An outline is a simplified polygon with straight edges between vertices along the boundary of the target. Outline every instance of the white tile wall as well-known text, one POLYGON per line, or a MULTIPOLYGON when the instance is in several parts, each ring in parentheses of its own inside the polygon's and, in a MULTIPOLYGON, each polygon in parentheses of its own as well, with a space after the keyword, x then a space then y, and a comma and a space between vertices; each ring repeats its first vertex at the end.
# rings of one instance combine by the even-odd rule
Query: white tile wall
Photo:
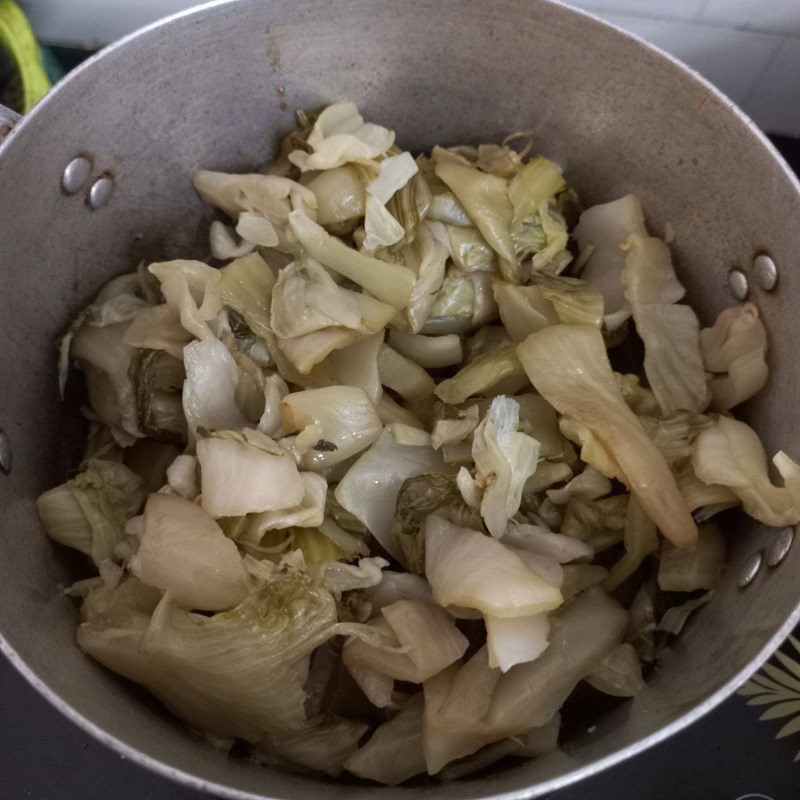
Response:
MULTIPOLYGON (((612 21, 654 43, 683 60, 717 85, 768 131, 800 136, 800 0, 567 0, 573 4, 612 21)), ((22 0, 22 4, 42 41, 76 46, 95 47, 105 44, 149 22, 196 4, 197 0, 22 0)))
POLYGON ((800 0, 707 0, 698 17, 701 21, 771 32, 800 35, 800 0))
POLYGON ((773 55, 783 42, 782 38, 778 36, 668 20, 605 13, 604 18, 660 47, 691 66, 717 86, 738 104, 742 104, 767 68, 773 55))
POLYGON ((766 69, 747 97, 743 99, 742 106, 765 130, 793 135, 800 136, 800 38, 786 38, 782 43, 766 69))
POLYGON ((708 0, 667 0, 562 0, 568 3, 599 15, 614 13, 624 14, 632 16, 643 16, 664 19, 689 20, 698 16, 702 11, 705 4, 708 0))

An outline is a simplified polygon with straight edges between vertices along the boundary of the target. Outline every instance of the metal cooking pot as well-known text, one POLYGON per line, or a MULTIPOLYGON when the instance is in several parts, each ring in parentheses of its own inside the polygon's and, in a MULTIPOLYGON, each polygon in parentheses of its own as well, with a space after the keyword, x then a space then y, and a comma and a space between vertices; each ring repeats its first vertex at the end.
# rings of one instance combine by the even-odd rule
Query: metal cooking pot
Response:
POLYGON ((731 554, 724 587, 697 615, 654 673, 647 691, 594 722, 596 730, 568 738, 560 753, 457 783, 388 789, 314 779, 237 762, 189 733, 157 704, 82 654, 75 643, 76 604, 61 592, 86 566, 45 539, 34 512, 35 496, 60 481, 78 459, 81 435, 75 410, 62 410, 56 386, 56 337, 103 283, 144 257, 165 258, 200 251, 210 215, 193 192, 188 175, 198 167, 236 171, 258 164, 292 122, 292 110, 346 97, 357 102, 365 116, 397 130, 399 142, 413 151, 433 144, 496 140, 513 130, 533 130, 537 149, 559 162, 584 201, 591 204, 634 192, 641 196, 654 233, 670 221, 676 232, 674 251, 680 276, 705 325, 734 300, 728 289, 728 271, 738 265, 748 275, 754 255, 766 251, 780 268, 780 278, 773 292, 750 288, 770 333, 770 385, 741 414, 758 430, 769 453, 783 447, 800 456, 796 416, 800 370, 796 300, 800 295, 800 186, 768 141, 731 102, 680 63, 595 18, 548 1, 298 0, 283 3, 243 0, 209 4, 141 31, 100 53, 73 73, 18 125, 6 114, 11 130, 0 148, 0 245, 2 276, 0 427, 8 440, 0 445, 0 463, 11 468, 0 480, 0 646, 27 679, 67 716, 120 753, 179 782, 235 798, 340 799, 428 797, 443 800, 537 797, 619 762, 683 728, 728 696, 776 647, 800 618, 800 547, 792 548, 777 568, 762 567, 746 590, 738 587, 756 552, 774 545, 775 533, 737 515, 727 520, 731 554), (81 154, 91 163, 90 176, 74 164, 63 189, 64 167, 81 154))

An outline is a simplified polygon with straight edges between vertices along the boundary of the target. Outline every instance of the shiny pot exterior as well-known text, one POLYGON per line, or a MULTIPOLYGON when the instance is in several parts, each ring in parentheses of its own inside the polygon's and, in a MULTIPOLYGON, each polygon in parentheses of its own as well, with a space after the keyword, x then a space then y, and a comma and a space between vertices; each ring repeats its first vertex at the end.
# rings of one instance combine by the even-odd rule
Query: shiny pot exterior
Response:
POLYGON ((754 553, 768 546, 776 534, 733 514, 726 520, 732 551, 723 588, 697 613, 641 694, 600 719, 594 732, 568 740, 560 753, 460 782, 388 789, 304 777, 235 761, 185 730, 155 703, 84 656, 75 645, 76 603, 62 594, 62 587, 85 575, 86 565, 46 540, 35 517, 34 498, 77 464, 81 433, 75 410, 62 407, 57 394, 55 341, 70 319, 105 281, 151 255, 159 259, 201 251, 209 215, 191 189, 189 174, 198 167, 237 171, 261 162, 292 122, 292 110, 344 98, 355 100, 366 117, 394 128, 405 148, 500 139, 510 131, 531 130, 537 150, 559 162, 584 201, 590 204, 633 192, 641 195, 652 231, 660 235, 669 221, 677 232, 673 252, 691 301, 706 325, 732 299, 727 272, 736 265, 749 276, 754 255, 766 251, 781 270, 777 287, 770 293, 750 288, 770 334, 771 377, 767 389, 744 408, 743 416, 758 430, 769 453, 780 447, 800 457, 797 299, 800 295, 800 186, 767 141, 728 100, 671 58, 580 12, 542 0, 425 0, 294 0, 290 2, 237 1, 212 4, 144 30, 102 52, 71 75, 7 137, 0 150, 0 245, 2 277, 0 427, 5 431, 13 460, 9 474, 0 473, 0 625, 5 653, 37 688, 79 725, 127 756, 176 780, 230 797, 314 798, 420 797, 461 799, 539 796, 617 762, 681 729, 728 695, 766 658, 799 619, 800 546, 774 568, 761 567, 747 590, 738 589, 739 577, 754 553), (63 169, 81 153, 91 161, 91 176, 70 195, 61 186, 63 169))

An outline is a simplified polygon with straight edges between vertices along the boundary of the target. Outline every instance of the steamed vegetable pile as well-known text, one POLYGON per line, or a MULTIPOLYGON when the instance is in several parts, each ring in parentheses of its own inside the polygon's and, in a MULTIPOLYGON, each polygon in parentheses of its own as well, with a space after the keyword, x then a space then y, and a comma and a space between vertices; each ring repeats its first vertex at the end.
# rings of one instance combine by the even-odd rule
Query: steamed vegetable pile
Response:
POLYGON ((766 334, 754 304, 728 308, 706 329, 686 303, 665 241, 648 234, 639 200, 632 195, 582 211, 557 165, 530 152, 523 136, 476 147, 438 147, 416 158, 397 148, 393 131, 364 121, 350 102, 299 116, 274 161, 255 174, 195 173, 194 188, 220 214, 210 227, 210 258, 154 263, 111 281, 72 325, 61 346, 62 390, 72 362, 84 373, 91 433, 79 474, 38 498, 39 514, 50 537, 89 556, 99 573, 68 590, 83 599, 78 645, 98 662, 147 688, 189 726, 227 747, 242 742, 257 759, 395 784, 420 774, 459 777, 507 756, 534 757, 557 747, 560 708, 582 680, 599 692, 626 698, 645 688, 642 672, 717 584, 724 568, 725 540, 710 518, 734 505, 768 526, 800 523, 800 468, 782 452, 773 459, 784 485, 773 484, 758 436, 728 411, 760 390, 767 380, 766 334))

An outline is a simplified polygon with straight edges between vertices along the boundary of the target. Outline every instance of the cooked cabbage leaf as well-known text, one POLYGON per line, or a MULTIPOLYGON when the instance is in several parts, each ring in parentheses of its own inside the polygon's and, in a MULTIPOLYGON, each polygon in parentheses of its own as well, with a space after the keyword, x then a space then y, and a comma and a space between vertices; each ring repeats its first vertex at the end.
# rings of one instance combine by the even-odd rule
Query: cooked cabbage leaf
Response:
POLYGON ((474 479, 463 466, 458 475, 458 485, 465 502, 474 508, 479 508, 489 532, 496 537, 502 536, 506 529, 508 521, 519 509, 524 484, 536 469, 540 448, 539 442, 526 434, 519 432, 519 405, 514 399, 502 396, 495 397, 485 416, 474 432, 472 450, 476 469, 474 479))
POLYGON ((131 572, 145 584, 168 594, 175 604, 190 609, 208 611, 221 611, 239 604, 248 593, 250 587, 247 574, 235 544, 226 537, 220 527, 197 505, 180 497, 154 493, 148 499, 144 513, 143 532, 138 550, 129 563, 131 572))
POLYGON ((706 407, 710 399, 703 362, 700 352, 699 323, 693 310, 687 305, 677 304, 684 294, 684 289, 675 275, 668 246, 660 239, 631 234, 625 242, 624 247, 627 253, 621 275, 626 298, 631 307, 636 328, 645 345, 644 371, 664 415, 679 410, 702 412, 706 407))
POLYGON ((458 527, 442 517, 431 515, 424 523, 425 549, 425 571, 435 599, 442 606, 454 606, 476 609, 489 616, 504 617, 517 617, 528 616, 556 608, 561 602, 560 592, 528 568, 518 556, 494 538, 472 530, 458 527))
POLYGON ((664 458, 647 435, 639 420, 628 407, 613 376, 600 332, 593 326, 554 325, 532 334, 518 348, 519 357, 535 388, 566 418, 586 426, 606 451, 614 467, 614 475, 628 486, 637 496, 644 510, 668 539, 678 546, 689 547, 696 541, 696 527, 664 458))
MULTIPOLYGON (((778 526, 793 525, 800 522, 800 496, 788 486, 780 488, 772 484, 767 471, 767 457, 756 433, 744 423, 729 417, 720 416, 712 426, 702 431, 696 439, 691 461, 696 477, 705 484, 724 486, 741 500, 745 512, 766 525, 778 526)), ((789 474, 787 467, 795 465, 787 458, 783 465, 782 473, 789 474)))
POLYGON ((288 154, 289 161, 304 171, 333 169, 347 163, 369 163, 389 150, 394 142, 394 133, 381 126, 365 122, 352 102, 343 102, 329 105, 319 114, 305 140, 311 151, 295 150, 288 154))
POLYGON ((431 446, 405 445, 399 444, 390 430, 386 429, 372 446, 351 467, 336 488, 335 496, 340 504, 362 522, 386 551, 401 562, 405 560, 392 531, 398 495, 402 486, 407 479, 426 473, 447 471, 441 456, 431 446))
POLYGON ((700 330, 700 346, 705 367, 712 375, 709 382, 714 407, 720 410, 728 410, 756 394, 766 383, 769 371, 766 360, 767 336, 756 306, 750 302, 743 305, 723 310, 712 327, 700 330))
POLYGON ((47 534, 56 541, 86 554, 98 565, 104 560, 113 557, 115 547, 125 536, 125 522, 137 513, 143 500, 142 479, 123 464, 96 458, 87 462, 80 473, 69 481, 40 495, 36 501, 37 511, 47 534))

